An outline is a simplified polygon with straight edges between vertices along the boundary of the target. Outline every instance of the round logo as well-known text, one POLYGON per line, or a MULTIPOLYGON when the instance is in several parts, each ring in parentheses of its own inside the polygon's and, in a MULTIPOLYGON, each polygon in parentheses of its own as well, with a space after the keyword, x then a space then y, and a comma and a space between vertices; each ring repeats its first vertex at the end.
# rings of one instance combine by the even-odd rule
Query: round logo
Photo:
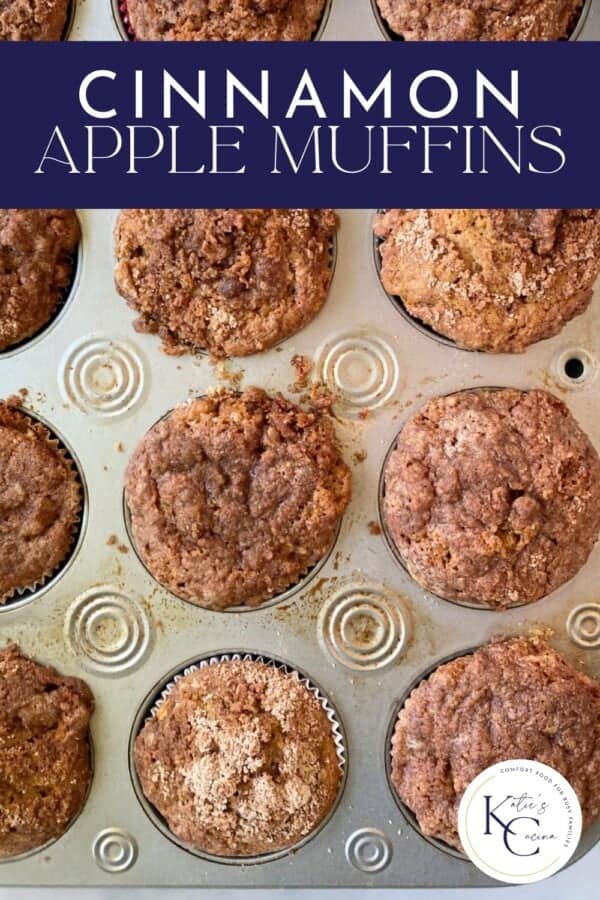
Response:
POLYGON ((578 846, 582 828, 581 808, 576 793, 566 779, 552 767, 530 760, 511 760, 488 767, 470 783, 461 800, 458 813, 458 830, 464 850, 474 864, 487 875, 502 882, 520 884, 538 881, 548 877, 566 865, 578 846))

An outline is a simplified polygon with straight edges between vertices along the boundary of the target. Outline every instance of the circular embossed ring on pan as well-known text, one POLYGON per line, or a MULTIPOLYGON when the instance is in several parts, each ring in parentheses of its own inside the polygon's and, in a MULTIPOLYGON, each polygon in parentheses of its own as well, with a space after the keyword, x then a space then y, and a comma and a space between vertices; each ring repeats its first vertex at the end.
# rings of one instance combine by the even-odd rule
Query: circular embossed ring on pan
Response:
POLYGON ((370 586, 348 586, 330 598, 323 606, 319 615, 319 637, 333 657, 348 668, 359 671, 377 670, 392 664, 400 657, 406 645, 408 631, 405 612, 397 599, 382 588, 370 586))
POLYGON ((84 413, 107 417, 117 416, 130 410, 141 398, 145 385, 145 374, 143 362, 137 349, 128 342, 101 338, 87 337, 71 346, 61 361, 59 380, 62 393, 66 400, 84 413))
POLYGON ((382 831, 372 828, 362 828, 353 833, 346 841, 345 852, 348 862, 358 870, 368 874, 373 874, 381 871, 387 867, 391 861, 393 852, 391 842, 382 831))
POLYGON ((574 608, 569 615, 567 621, 567 632, 572 641, 579 646, 585 649, 594 649, 600 647, 600 604, 592 603, 585 603, 574 608))
POLYGON ((92 847, 92 854, 98 866, 105 871, 112 874, 124 872, 133 866, 136 861, 138 853, 138 847, 135 838, 123 829, 114 827, 104 829, 95 837, 92 847))
POLYGON ((399 365, 395 351, 382 337, 354 332, 346 332, 330 340, 320 351, 316 365, 318 376, 336 398, 336 406, 342 415, 352 418, 358 418, 366 412, 373 411, 380 408, 394 399, 399 384, 399 365))
POLYGON ((89 670, 101 675, 118 676, 138 666, 148 653, 151 642, 151 630, 148 618, 140 603, 109 586, 99 586, 91 589, 78 597, 68 610, 65 620, 65 633, 72 650, 81 660, 82 665, 89 670))

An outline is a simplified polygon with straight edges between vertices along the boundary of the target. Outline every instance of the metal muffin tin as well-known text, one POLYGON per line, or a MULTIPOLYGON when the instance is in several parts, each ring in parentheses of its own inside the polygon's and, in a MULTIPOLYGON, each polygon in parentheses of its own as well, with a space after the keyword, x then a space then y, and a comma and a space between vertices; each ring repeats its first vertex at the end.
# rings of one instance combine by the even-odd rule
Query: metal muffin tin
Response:
MULTIPOLYGON (((57 322, 41 336, 0 361, 0 382, 4 397, 26 388, 25 407, 58 434, 80 467, 86 490, 82 536, 68 564, 39 594, 0 609, 0 644, 15 639, 25 653, 89 681, 98 703, 92 723, 94 777, 85 807, 62 838, 24 859, 5 862, 0 868, 0 883, 7 885, 354 886, 463 886, 492 884, 470 862, 424 838, 399 805, 388 781, 390 728, 408 689, 440 660, 469 650, 497 634, 550 628, 557 648, 598 678, 600 674, 600 546, 574 580, 538 603, 502 612, 465 608, 435 597, 419 588, 388 549, 378 518, 380 476, 386 455, 404 421, 431 396, 491 385, 549 389, 562 398, 600 448, 596 393, 600 351, 600 297, 556 338, 536 344, 521 356, 474 353, 442 344, 413 325, 385 296, 373 255, 372 210, 341 210, 336 265, 328 301, 319 316, 301 332, 264 354, 213 366, 206 356, 166 357, 155 336, 137 334, 131 325, 135 315, 115 292, 113 234, 117 211, 79 211, 82 233, 77 280, 57 322), (353 497, 330 557, 299 591, 252 611, 210 612, 173 596, 155 582, 140 562, 129 539, 123 505, 123 478, 129 456, 147 429, 177 404, 219 385, 256 385, 300 399, 291 389, 298 377, 290 362, 296 353, 313 359, 313 375, 338 392, 334 410, 340 444, 353 472, 353 497), (307 676, 333 703, 346 737, 347 771, 343 794, 328 823, 296 852, 250 865, 201 858, 176 845, 152 822, 137 795, 130 767, 130 743, 134 727, 171 674, 196 661, 225 653, 256 654, 278 659, 307 676), (581 361, 584 373, 569 379, 564 366, 574 359, 581 361)), ((600 827, 585 833, 579 856, 600 836, 600 827)))
MULTIPOLYGON (((374 211, 342 210, 335 271, 328 301, 319 316, 306 329, 264 354, 213 367, 206 356, 165 357, 156 337, 134 333, 133 315, 113 287, 113 233, 116 211, 81 211, 82 238, 72 290, 52 323, 35 338, 0 355, 0 393, 5 397, 27 388, 25 408, 54 430, 77 464, 85 487, 80 535, 70 558, 40 591, 0 607, 0 645, 14 639, 27 654, 88 681, 98 702, 92 723, 94 775, 86 805, 63 836, 31 854, 0 864, 0 885, 310 887, 450 887, 494 884, 458 853, 422 837, 412 815, 400 805, 388 782, 390 734, 399 706, 413 685, 439 662, 473 648, 496 634, 550 628, 561 651, 600 678, 600 547, 574 581, 535 604, 502 612, 465 608, 427 594, 415 584, 387 547, 378 518, 380 476, 385 457, 404 421, 433 395, 490 385, 547 388, 563 398, 598 448, 600 441, 595 382, 600 364, 600 300, 556 337, 515 356, 467 352, 429 334, 388 299, 380 283, 371 225, 374 211), (179 403, 219 385, 256 385, 288 394, 297 377, 290 361, 296 353, 314 360, 313 375, 339 394, 334 408, 342 450, 353 471, 353 497, 331 554, 297 587, 256 610, 208 612, 170 594, 147 573, 130 541, 123 500, 123 473, 133 449, 148 428, 179 403), (329 699, 339 716, 348 754, 342 796, 322 830, 295 851, 252 864, 203 858, 188 852, 166 836, 139 799, 130 765, 131 738, 165 682, 192 662, 235 652, 274 658, 303 673, 329 699)), ((329 0, 316 40, 388 40, 370 0, 329 0)), ((74 0, 67 40, 127 40, 115 0, 74 0)), ((600 40, 600 0, 588 0, 573 39, 600 40)), ((600 835, 599 826, 587 831, 578 852, 580 857, 600 835)))

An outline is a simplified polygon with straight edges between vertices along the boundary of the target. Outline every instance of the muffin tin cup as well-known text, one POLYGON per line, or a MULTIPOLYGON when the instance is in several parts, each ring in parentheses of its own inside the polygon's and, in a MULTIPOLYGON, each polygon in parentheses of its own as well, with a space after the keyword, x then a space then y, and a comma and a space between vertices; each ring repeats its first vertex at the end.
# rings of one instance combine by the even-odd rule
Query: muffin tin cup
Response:
MULTIPOLYGON (((110 0, 114 22, 120 37, 124 41, 136 41, 135 34, 128 17, 127 0, 110 0)), ((314 34, 310 40, 317 41, 321 39, 327 25, 331 11, 331 7, 333 0, 326 0, 322 15, 314 34)))
MULTIPOLYGON (((416 584, 419 584, 412 575, 408 564, 402 555, 394 540, 388 525, 384 510, 385 494, 385 479, 389 460, 395 449, 403 429, 405 422, 394 438, 387 451, 382 464, 378 484, 378 511, 380 527, 387 547, 393 558, 416 584)), ((431 596, 448 603, 465 608, 499 615, 506 611, 527 607, 540 602, 550 595, 546 595, 533 602, 517 602, 498 608, 471 602, 448 598, 434 592, 423 586, 418 585, 431 596)), ((505 389, 501 386, 482 385, 450 392, 439 396, 447 397, 460 393, 486 391, 499 391, 505 389)), ((429 401, 435 398, 430 396, 429 401)))
MULTIPOLYGON (((377 0, 371 0, 372 11, 380 31, 384 38, 389 41, 396 41, 403 42, 405 39, 400 35, 393 31, 381 13, 378 5, 377 0)), ((563 40, 575 41, 583 38, 582 33, 586 25, 586 22, 593 0, 584 0, 579 16, 574 24, 568 37, 563 40)))
MULTIPOLYGON (((184 602, 209 611, 228 614, 237 613, 249 613, 270 608, 290 600, 299 593, 307 589, 319 573, 324 569, 331 557, 337 544, 343 521, 343 516, 338 520, 332 542, 326 553, 295 582, 286 589, 256 605, 236 605, 221 609, 217 609, 198 603, 191 599, 178 594, 158 580, 146 563, 137 545, 133 529, 131 514, 126 498, 125 490, 123 490, 123 516, 126 532, 138 560, 156 584, 169 593, 173 597, 184 602)), ((175 408, 164 413, 151 427, 149 431, 172 414, 175 408)), ((190 403, 207 396, 204 394, 190 399, 185 403, 190 403)))
POLYGON ((0 604, 0 613, 12 611, 28 604, 43 595, 55 585, 69 568, 80 550, 84 537, 87 520, 88 496, 86 484, 82 469, 73 451, 62 436, 57 433, 49 422, 25 408, 19 407, 16 411, 27 417, 44 429, 48 445, 58 452, 61 457, 67 464, 80 493, 79 511, 74 520, 70 544, 62 560, 52 569, 42 575, 29 585, 13 588, 12 592, 0 604))
MULTIPOLYGON (((399 714, 415 689, 426 680, 440 667, 456 659, 474 654, 484 644, 479 644, 455 652, 437 660, 420 673, 406 688, 401 696, 393 705, 385 737, 384 754, 384 763, 388 787, 392 797, 407 823, 420 837, 438 851, 457 860, 470 864, 470 859, 464 852, 433 836, 424 834, 413 811, 400 797, 392 781, 392 742, 399 714)), ((569 865, 571 865, 600 840, 600 817, 584 831, 578 850, 569 865)), ((514 633, 526 633, 525 629, 517 629, 514 633)))
POLYGON ((189 660, 180 667, 170 672, 163 681, 154 687, 144 700, 134 720, 129 743, 129 769, 135 793, 145 813, 160 832, 173 843, 190 854, 214 863, 236 866, 246 866, 272 862, 296 853, 324 829, 335 813, 344 791, 348 769, 348 759, 347 742, 343 725, 337 711, 328 697, 306 673, 288 663, 264 654, 247 651, 221 652, 194 660, 189 660), (169 828, 165 820, 145 796, 136 770, 134 751, 135 740, 146 722, 154 717, 173 689, 182 678, 205 667, 232 661, 250 661, 263 663, 298 680, 320 703, 330 723, 340 768, 340 781, 336 797, 330 809, 325 816, 311 832, 289 847, 253 856, 221 856, 202 851, 182 841, 169 828))

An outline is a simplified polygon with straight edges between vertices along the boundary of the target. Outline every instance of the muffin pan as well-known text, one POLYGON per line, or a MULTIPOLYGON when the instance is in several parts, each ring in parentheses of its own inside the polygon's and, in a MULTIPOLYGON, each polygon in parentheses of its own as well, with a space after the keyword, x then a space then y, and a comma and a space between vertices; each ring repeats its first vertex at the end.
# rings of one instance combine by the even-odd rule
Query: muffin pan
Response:
MULTIPOLYGON (((387 547, 378 511, 380 476, 389 449, 405 421, 432 396, 490 385, 548 389, 563 399, 596 446, 600 447, 595 380, 600 356, 600 284, 588 311, 568 324, 558 337, 534 345, 523 355, 487 355, 445 346, 415 328, 388 299, 380 283, 373 253, 372 210, 341 210, 336 265, 328 301, 316 319, 297 334, 264 354, 213 365, 206 356, 166 357, 156 337, 133 332, 134 314, 114 290, 113 232, 117 211, 83 210, 78 273, 71 298, 51 330, 0 362, 3 397, 28 389, 23 406, 57 434, 77 464, 86 491, 81 532, 67 566, 38 592, 0 609, 0 639, 18 641, 24 653, 88 681, 98 702, 92 725, 94 776, 86 806, 67 832, 49 847, 1 866, 0 882, 7 885, 344 886, 467 886, 493 883, 465 859, 425 839, 399 804, 388 783, 389 735, 398 707, 413 684, 443 660, 479 645, 495 635, 550 628, 558 650, 600 678, 600 546, 577 576, 554 594, 527 606, 500 612, 466 608, 430 595, 415 584, 387 547), (140 562, 129 539, 123 504, 123 481, 128 458, 145 432, 174 406, 215 386, 260 386, 299 401, 292 358, 299 353, 313 361, 312 375, 338 393, 333 409, 340 445, 353 474, 353 497, 331 554, 303 585, 258 609, 220 613, 193 606, 160 587, 140 562), (334 812, 318 833, 294 852, 245 863, 209 859, 188 852, 163 833, 140 800, 130 766, 130 739, 167 682, 188 665, 234 652, 279 660, 309 678, 336 711, 347 751, 344 789, 334 812)), ((584 834, 579 857, 600 837, 599 822, 584 834)))
MULTIPOLYGON (((327 0, 320 24, 312 40, 399 40, 387 27, 378 11, 376 0, 327 0)), ((132 40, 121 10, 123 0, 96 0, 92 3, 81 0, 72 0, 74 11, 72 24, 68 29, 64 39, 73 40, 132 40)), ((580 18, 569 40, 600 40, 600 0, 585 0, 580 18)))

